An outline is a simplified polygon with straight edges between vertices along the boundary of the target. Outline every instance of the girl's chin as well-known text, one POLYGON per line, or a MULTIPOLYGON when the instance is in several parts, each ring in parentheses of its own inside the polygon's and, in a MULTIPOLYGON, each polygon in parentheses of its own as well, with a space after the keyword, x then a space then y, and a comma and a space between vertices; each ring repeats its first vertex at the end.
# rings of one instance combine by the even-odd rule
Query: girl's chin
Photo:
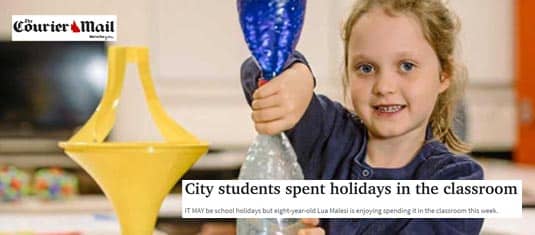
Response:
POLYGON ((379 138, 382 139, 393 138, 401 136, 408 132, 404 129, 406 128, 402 128, 398 125, 394 124, 394 125, 375 127, 369 129, 369 130, 371 137, 379 138))
POLYGON ((377 133, 371 132, 371 138, 374 139, 390 139, 398 137, 402 135, 401 133, 396 133, 392 132, 388 133, 377 133))

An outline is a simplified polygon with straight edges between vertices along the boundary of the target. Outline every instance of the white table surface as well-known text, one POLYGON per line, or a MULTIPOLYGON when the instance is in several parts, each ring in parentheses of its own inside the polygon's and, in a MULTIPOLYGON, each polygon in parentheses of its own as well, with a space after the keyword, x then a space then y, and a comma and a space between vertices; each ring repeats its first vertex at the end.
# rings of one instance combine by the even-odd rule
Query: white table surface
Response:
MULTIPOLYGON (((98 214, 76 213, 59 213, 49 214, 45 213, 39 214, 26 214, 22 213, 16 214, 4 214, 0 213, 0 234, 38 233, 43 233, 59 235, 63 234, 68 235, 82 234, 85 235, 120 235, 120 227, 118 222, 113 214, 98 214)), ((155 230, 153 235, 164 235, 165 233, 155 230)))
MULTIPOLYGON (((70 233, 74 234, 79 233, 86 235, 120 234, 120 228, 110 203, 104 196, 98 195, 86 195, 63 201, 43 201, 33 198, 25 198, 20 201, 8 203, 4 202, 0 203, 0 235, 5 233, 12 234, 26 232, 64 234, 70 233)), ((181 212, 180 194, 172 194, 165 198, 159 213, 159 217, 179 217, 181 212)), ((165 234, 163 233, 155 230, 155 234, 165 234)))
MULTIPOLYGON (((107 198, 101 195, 81 195, 69 200, 61 201, 43 201, 33 198, 24 198, 20 201, 12 202, 8 203, 0 202, 0 215, 11 214, 44 214, 67 213, 105 214, 113 212, 113 208, 107 198)), ((181 198, 180 194, 169 194, 164 200, 160 209, 159 217, 178 218, 181 213, 181 198)))

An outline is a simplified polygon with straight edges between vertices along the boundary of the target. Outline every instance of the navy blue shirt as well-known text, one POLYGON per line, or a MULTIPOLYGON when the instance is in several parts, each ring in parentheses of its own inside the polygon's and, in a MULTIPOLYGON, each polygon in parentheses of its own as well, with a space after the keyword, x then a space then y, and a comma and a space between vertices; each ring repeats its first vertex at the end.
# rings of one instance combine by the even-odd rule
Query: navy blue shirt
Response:
MULTIPOLYGON (((483 180, 483 172, 481 167, 474 161, 467 156, 461 156, 451 153, 443 143, 433 139, 428 127, 427 140, 417 154, 406 166, 399 168, 373 168, 365 163, 367 140, 367 132, 366 128, 359 119, 340 104, 324 96, 314 94, 308 107, 300 121, 291 130, 285 131, 293 146, 306 179, 328 180, 483 180)), ((321 219, 320 226, 324 228, 328 234, 344 235, 359 234, 479 234, 483 223, 483 219, 373 219, 321 219)), ((257 87, 257 81, 261 74, 260 70, 253 59, 249 58, 241 66, 241 81, 247 101, 251 105, 253 92, 257 87)), ((296 51, 287 63, 287 67, 297 62, 308 64, 304 56, 296 51)))

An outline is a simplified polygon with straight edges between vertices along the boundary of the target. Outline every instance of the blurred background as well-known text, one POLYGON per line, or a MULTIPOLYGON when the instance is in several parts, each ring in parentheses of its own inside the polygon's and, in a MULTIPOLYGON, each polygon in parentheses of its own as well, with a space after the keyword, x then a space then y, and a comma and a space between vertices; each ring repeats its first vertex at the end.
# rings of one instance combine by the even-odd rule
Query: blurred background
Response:
MULTIPOLYGON (((255 135, 248 107, 243 96, 239 80, 239 66, 249 54, 240 30, 235 0, 107 0, 79 1, 57 0, 22 0, 0 2, 0 119, 0 166, 4 179, 16 178, 30 186, 20 196, 14 192, 0 201, 0 233, 46 229, 59 232, 71 228, 83 234, 111 234, 119 232, 109 204, 91 178, 57 148, 57 141, 69 138, 94 110, 105 86, 107 73, 106 47, 112 45, 141 45, 150 47, 152 74, 160 99, 171 116, 190 131, 211 144, 210 152, 200 160, 184 178, 189 179, 235 179, 246 150, 255 135), (85 42, 53 42, 11 43, 11 14, 57 14, 78 15, 105 14, 118 15, 118 39, 115 43, 85 42), (53 180, 60 182, 60 190, 51 187, 53 180)), ((535 40, 535 3, 528 0, 450 0, 449 5, 460 17, 462 24, 460 35, 461 57, 469 71, 469 82, 458 130, 474 148, 472 155, 484 166, 487 179, 523 179, 523 195, 524 217, 520 219, 487 219, 482 234, 531 234, 535 226, 527 221, 535 221, 535 147, 535 128, 532 103, 535 96, 535 84, 530 75, 534 73, 535 47, 529 43, 535 40)), ((343 52, 339 29, 354 0, 308 0, 305 22, 298 49, 307 56, 317 80, 317 91, 342 101, 341 74, 343 52)), ((162 140, 149 115, 134 66, 128 68, 117 119, 109 141, 162 140)), ((232 220, 197 220, 180 218, 179 183, 162 206, 157 228, 161 232, 172 234, 195 234, 201 231, 222 234, 232 233, 232 220)))

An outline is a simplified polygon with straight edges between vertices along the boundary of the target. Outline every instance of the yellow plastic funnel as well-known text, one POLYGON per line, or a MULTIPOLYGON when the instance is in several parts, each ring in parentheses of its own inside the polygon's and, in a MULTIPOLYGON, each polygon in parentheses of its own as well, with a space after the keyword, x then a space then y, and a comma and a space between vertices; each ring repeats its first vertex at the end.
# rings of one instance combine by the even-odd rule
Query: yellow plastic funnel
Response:
POLYGON ((161 104, 157 97, 150 75, 148 53, 148 49, 140 47, 115 47, 108 48, 108 81, 106 89, 98 107, 86 124, 72 137, 66 142, 58 143, 71 158, 84 168, 97 182, 111 202, 120 222, 122 235, 143 235, 152 234, 159 209, 164 198, 179 179, 208 149, 208 144, 200 141, 194 136, 179 125, 165 113, 161 104), (122 88, 126 66, 128 62, 136 62, 150 113, 165 141, 163 142, 136 142, 128 143, 112 142, 104 143, 103 141, 114 125, 117 107, 122 88))

